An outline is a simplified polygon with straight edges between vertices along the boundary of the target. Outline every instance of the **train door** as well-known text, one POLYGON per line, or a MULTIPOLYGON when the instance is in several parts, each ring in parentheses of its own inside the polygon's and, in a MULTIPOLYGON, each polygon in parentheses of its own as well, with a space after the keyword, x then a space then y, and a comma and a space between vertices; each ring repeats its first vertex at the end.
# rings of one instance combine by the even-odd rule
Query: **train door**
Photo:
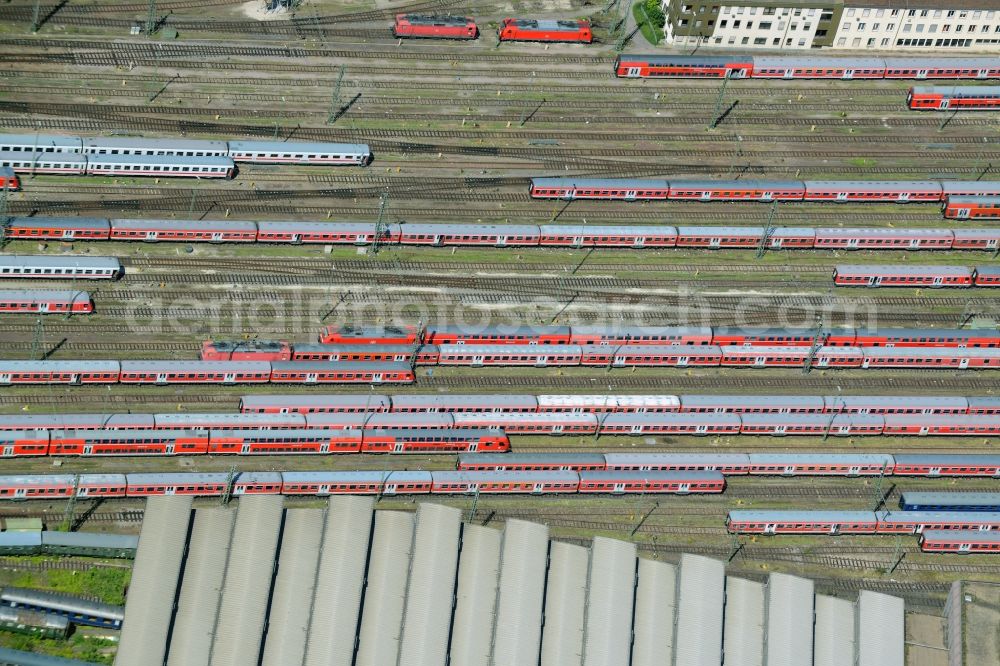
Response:
POLYGON ((710 238, 708 246, 709 248, 714 249, 721 247, 721 238, 715 237, 710 238))
POLYGON ((948 109, 949 108, 950 100, 947 98, 942 98, 939 104, 939 109, 944 110, 948 109))
POLYGON ((625 483, 621 482, 617 482, 613 484, 612 494, 621 494, 625 492, 625 483))
POLYGON ((927 476, 937 477, 941 475, 941 467, 930 467, 927 472, 927 476))
POLYGON ((574 236, 573 239, 573 243, 572 243, 574 247, 582 247, 584 242, 584 240, 583 236, 574 236))
POLYGON ((856 465, 849 466, 848 476, 856 476, 860 475, 861 467, 856 465))
POLYGON ((794 78, 794 69, 791 68, 787 68, 783 71, 782 78, 786 79, 790 79, 794 78))
POLYGON ((928 426, 921 426, 919 430, 919 435, 927 435, 929 431, 929 430, 928 426))
POLYGON ((766 191, 761 194, 760 200, 763 202, 772 202, 774 197, 773 192, 766 191))
POLYGON ((836 194, 835 201, 840 202, 846 202, 848 199, 848 193, 844 192, 837 192, 836 194))
POLYGON ((243 443, 241 446, 241 452, 240 450, 241 455, 246 455, 251 453, 251 445, 247 443, 243 443))
POLYGON ((765 367, 767 363, 767 356, 759 356, 754 358, 753 367, 765 367))
POLYGON ((383 488, 383 495, 395 495, 397 491, 397 484, 387 482, 383 488))
POLYGON ((330 492, 330 488, 329 484, 321 484, 318 486, 317 493, 319 495, 328 495, 330 492))
POLYGON ((796 471, 795 465, 785 465, 781 475, 790 476, 794 476, 796 471))
POLYGON ((0 384, 9 384, 11 381, 11 374, 9 373, 0 373, 0 384))
POLYGON ((235 383, 236 379, 235 373, 230 373, 228 372, 224 374, 224 378, 223 382, 229 384, 235 383))
POLYGON ((81 377, 79 373, 71 373, 69 383, 75 385, 79 385, 81 382, 81 377))
POLYGON ((961 553, 968 552, 970 552, 971 548, 971 544, 967 543, 962 543, 958 545, 958 547, 957 551, 961 553))
POLYGON ((28 495, 25 488, 16 488, 13 496, 15 499, 20 498, 24 498, 28 495))
POLYGON ((708 434, 708 425, 704 424, 698 424, 695 429, 695 434, 708 434))
MULTIPOLYGON (((968 219, 970 216, 970 208, 956 208, 955 215, 956 219, 968 219)), ((994 243, 996 241, 990 241, 994 243)))
POLYGON ((574 189, 564 189, 560 198, 564 199, 571 200, 575 198, 575 193, 574 189))
POLYGON ((943 285, 943 279, 941 276, 937 276, 932 279, 931 287, 938 287, 943 285))
POLYGON ((703 191, 700 195, 699 199, 703 201, 707 201, 711 200, 712 196, 712 192, 710 191, 703 191))
POLYGON ((85 445, 83 448, 83 455, 93 455, 93 445, 85 445))
POLYGON ((843 72, 842 78, 846 80, 852 79, 854 78, 855 70, 851 69, 845 69, 843 72))
POLYGON ((325 454, 330 452, 330 443, 328 442, 323 442, 322 444, 321 442, 319 449, 319 453, 325 454))
POLYGON ((400 442, 395 442, 393 445, 393 453, 403 453, 404 451, 404 443, 400 442))
POLYGON ((959 369, 967 369, 969 366, 969 360, 966 356, 966 358, 961 358, 958 365, 959 369))
POLYGON ((360 245, 367 244, 369 241, 367 234, 357 234, 354 241, 355 244, 360 245))
POLYGON ((785 435, 787 427, 786 425, 776 425, 772 434, 777 435, 785 435))
POLYGON ((691 357, 685 356, 679 356, 676 363, 677 367, 687 367, 689 363, 689 358, 691 357))
POLYGON ((169 444, 165 446, 165 454, 169 455, 173 455, 175 451, 175 445, 173 444, 169 444))
POLYGON ((564 427, 566 427, 562 424, 554 424, 551 431, 554 434, 560 434, 564 432, 564 427))
POLYGON ((472 366, 482 366, 484 363, 484 355, 474 355, 472 361, 472 366))
POLYGON ((881 282, 881 276, 870 276, 868 279, 868 286, 878 286, 881 282))
POLYGON ((829 367, 830 363, 830 357, 819 355, 817 355, 814 364, 817 367, 829 367))
POLYGON ((496 247, 505 247, 507 244, 507 236, 502 235, 498 235, 496 239, 496 247))
POLYGON ((159 384, 166 383, 168 378, 167 373, 161 373, 156 374, 155 382, 159 384))
POLYGON ((975 78, 980 79, 985 79, 989 78, 989 69, 981 69, 977 71, 975 78))
POLYGON ((40 304, 39 302, 39 307, 38 311, 41 313, 45 313, 49 312, 50 308, 50 304, 46 302, 41 302, 40 304))
POLYGON ((777 528, 776 524, 770 523, 765 525, 763 532, 764 534, 771 535, 776 534, 777 528))
POLYGON ((2 450, 2 457, 12 457, 14 454, 14 445, 5 445, 2 450))
POLYGON ((477 452, 478 448, 478 442, 470 442, 467 449, 468 452, 477 452))
POLYGON ((676 493, 681 494, 686 494, 690 492, 690 483, 679 483, 676 493))
POLYGON ((910 239, 909 244, 909 248, 912 249, 919 249, 920 245, 920 240, 915 238, 914 239, 910 239))
POLYGON ((642 432, 642 426, 638 424, 633 424, 631 427, 631 433, 634 434, 641 434, 642 432))
POLYGON ((211 242, 223 242, 224 240, 222 232, 212 232, 211 238, 211 242))
POLYGON ((544 484, 540 482, 533 483, 532 494, 541 494, 545 492, 544 484))
POLYGON ((176 492, 176 487, 174 486, 166 486, 163 490, 163 494, 166 495, 174 495, 176 492))
POLYGON ((536 356, 535 363, 536 366, 546 366, 548 358, 547 355, 539 355, 541 356, 536 356))
POLYGON ((830 529, 829 532, 831 535, 835 535, 839 534, 840 530, 840 525, 835 523, 830 525, 830 529))
POLYGON ((626 67, 625 70, 625 76, 632 78, 641 77, 641 67, 626 67))
POLYGON ((917 71, 916 79, 920 80, 925 79, 928 77, 928 70, 926 69, 922 69, 917 71))
POLYGON ((290 242, 294 244, 300 244, 301 242, 301 235, 297 233, 294 233, 290 235, 290 242))
POLYGON ((897 198, 898 203, 899 202, 908 202, 910 198, 910 193, 908 192, 900 192, 897 198))
POLYGON ((630 190, 625 192, 624 198, 631 201, 636 199, 637 197, 637 191, 633 190, 630 190))
POLYGON ((305 378, 305 382, 308 383, 316 383, 318 378, 318 377, 317 373, 307 373, 305 378))

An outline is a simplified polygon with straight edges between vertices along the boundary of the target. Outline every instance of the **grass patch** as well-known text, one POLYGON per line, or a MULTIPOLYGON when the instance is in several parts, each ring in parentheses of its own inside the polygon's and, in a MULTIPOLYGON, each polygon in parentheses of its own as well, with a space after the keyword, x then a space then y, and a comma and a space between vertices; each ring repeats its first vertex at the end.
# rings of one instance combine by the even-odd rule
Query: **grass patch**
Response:
POLYGON ((643 10, 644 2, 641 0, 632 6, 632 12, 638 26, 640 26, 640 30, 643 36, 649 44, 656 45, 660 43, 664 38, 662 27, 654 25, 648 20, 643 10))
POLYGON ((0 646, 32 653, 85 661, 90 663, 112 665, 114 660, 115 646, 113 641, 82 634, 75 634, 66 640, 48 639, 17 634, 0 633, 0 646))

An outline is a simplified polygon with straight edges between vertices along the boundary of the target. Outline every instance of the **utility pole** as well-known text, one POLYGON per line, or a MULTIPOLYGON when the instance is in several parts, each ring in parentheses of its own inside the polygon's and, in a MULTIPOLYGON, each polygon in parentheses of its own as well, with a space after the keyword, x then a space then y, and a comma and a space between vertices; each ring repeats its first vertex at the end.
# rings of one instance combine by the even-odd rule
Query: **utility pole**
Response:
POLYGON ((224 506, 228 505, 231 500, 234 488, 235 481, 237 477, 237 469, 235 465, 233 465, 228 472, 226 480, 226 484, 221 499, 221 505, 224 506))
POLYGON ((730 535, 732 544, 731 550, 727 562, 731 562, 743 549, 745 547, 745 543, 740 541, 736 534, 730 535))
POLYGON ((385 221, 385 216, 388 203, 388 187, 380 196, 378 215, 375 230, 375 235, 371 247, 371 251, 373 255, 377 255, 379 251, 383 238, 388 235, 388 226, 385 221))
POLYGON ((897 534, 896 539, 896 544, 893 564, 886 569, 886 574, 891 574, 898 568, 905 556, 905 552, 903 549, 903 544, 901 536, 897 534))
POLYGON ((197 190, 192 188, 191 198, 189 206, 189 219, 193 216, 195 205, 197 190))
POLYGON ((6 244, 7 238, 7 232, 11 219, 8 215, 8 211, 9 207, 8 198, 9 191, 7 182, 5 181, 4 186, 0 195, 0 249, 6 244))
POLYGON ((33 34, 38 32, 39 28, 40 14, 40 0, 36 0, 33 8, 33 12, 31 26, 31 31, 33 34))
POLYGON ((649 510, 640 520, 630 533, 630 537, 634 537, 637 532, 649 518, 655 510, 659 508, 659 503, 657 500, 649 510))
POLYGON ((475 490, 474 499, 471 509, 470 515, 468 521, 470 523, 474 521, 476 516, 478 503, 480 495, 479 485, 477 485, 475 490))
POLYGON ((726 75, 723 79, 722 84, 715 105, 709 129, 715 129, 720 121, 720 115, 724 99, 725 92, 730 78, 726 75))
POLYGON ((766 225, 756 252, 756 258, 761 259, 765 254, 772 235, 775 229, 773 222, 775 218, 777 209, 777 201, 773 201, 771 207, 766 225))
POLYGON ((44 333, 44 328, 43 319, 40 317, 36 319, 36 324, 33 336, 31 351, 30 356, 32 360, 43 360, 41 357, 44 333))
POLYGON ((75 508, 79 490, 80 478, 80 474, 74 475, 73 491, 68 501, 64 512, 63 527, 64 531, 72 531, 75 508))
POLYGON ((332 94, 330 111, 328 115, 327 124, 332 124, 336 119, 340 104, 342 84, 346 69, 346 65, 341 65, 339 72, 332 94))
POLYGON ((883 502, 882 489, 886 471, 887 463, 883 463, 874 491, 872 505, 872 511, 878 511, 883 502))
POLYGON ((147 20, 146 23, 146 30, 147 36, 152 36, 156 27, 156 7, 155 0, 149 0, 147 20))
POLYGON ((816 355, 824 340, 824 336, 822 322, 818 320, 816 330, 813 341, 811 345, 809 353, 806 358, 803 365, 803 374, 808 374, 811 370, 816 355))

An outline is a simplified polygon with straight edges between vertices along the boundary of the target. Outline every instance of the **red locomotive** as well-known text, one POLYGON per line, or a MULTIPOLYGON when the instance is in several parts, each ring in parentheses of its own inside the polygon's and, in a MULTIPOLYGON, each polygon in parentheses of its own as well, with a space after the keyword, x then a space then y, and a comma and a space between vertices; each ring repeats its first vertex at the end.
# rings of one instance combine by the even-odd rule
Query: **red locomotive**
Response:
POLYGON ((18 190, 20 186, 19 180, 12 167, 5 166, 0 168, 0 190, 18 190))
POLYGON ((457 39, 476 39, 478 35, 478 28, 474 20, 468 17, 445 15, 441 16, 410 14, 397 14, 394 22, 393 35, 398 38, 434 38, 457 39))
POLYGON ((541 20, 505 18, 501 23, 499 31, 499 41, 532 41, 555 42, 591 43, 593 39, 590 22, 586 20, 541 20))
POLYGON ((204 341, 199 358, 204 361, 241 361, 245 360, 268 361, 291 361, 291 347, 286 341, 272 341, 250 340, 248 341, 204 341))

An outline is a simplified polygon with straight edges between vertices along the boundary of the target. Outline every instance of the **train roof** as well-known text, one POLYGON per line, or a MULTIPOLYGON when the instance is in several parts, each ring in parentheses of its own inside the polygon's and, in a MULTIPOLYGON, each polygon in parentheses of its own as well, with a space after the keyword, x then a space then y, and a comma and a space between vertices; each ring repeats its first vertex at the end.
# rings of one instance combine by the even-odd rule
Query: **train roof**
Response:
POLYGON ((462 482, 466 483, 527 482, 552 482, 575 483, 579 481, 578 472, 566 470, 540 470, 514 471, 492 470, 456 470, 454 471, 437 471, 431 472, 435 483, 441 482, 452 483, 462 482))
POLYGON ((546 463, 568 465, 572 464, 601 465, 605 464, 607 454, 591 453, 520 453, 516 454, 508 453, 472 453, 458 455, 459 464, 513 465, 535 463, 546 463))
POLYGON ((937 414, 933 415, 913 414, 887 414, 884 419, 887 425, 921 425, 933 426, 937 425, 944 426, 1000 426, 1000 415, 992 414, 937 414))
POLYGON ((564 177, 543 177, 541 178, 532 178, 533 185, 547 187, 573 187, 579 189, 592 189, 629 187, 636 190, 659 189, 665 189, 669 187, 668 180, 662 179, 606 178, 602 179, 581 177, 582 178, 564 177))
POLYGON ((872 454, 854 453, 838 454, 816 453, 773 453, 761 454, 751 453, 749 459, 751 464, 786 464, 790 463, 810 465, 828 465, 833 464, 846 465, 887 465, 890 472, 895 458, 889 454, 872 454))
MULTIPOLYGON (((376 224, 372 222, 353 221, 260 221, 256 223, 259 232, 275 232, 279 231, 296 232, 311 231, 329 233, 333 232, 374 234, 377 228, 376 224)), ((398 230, 398 225, 390 224, 389 228, 398 230)))
POLYGON ((978 543, 1000 543, 1000 530, 949 530, 923 530, 923 541, 971 542, 978 543))
MULTIPOLYGON (((996 196, 957 195, 948 195, 948 203, 961 203, 959 204, 971 203, 995 205, 1000 203, 1000 195, 996 196)), ((981 231, 992 231, 994 230, 986 229, 981 231)))
POLYGON ((956 69, 969 68, 973 69, 984 68, 997 68, 997 61, 995 57, 942 57, 938 56, 912 57, 889 57, 884 58, 886 69, 934 69, 951 68, 956 69))
POLYGON ((213 372, 269 372, 271 367, 270 363, 266 361, 212 361, 190 360, 122 360, 121 365, 121 372, 152 372, 156 371, 169 372, 198 372, 202 373, 213 372))
POLYGON ((1000 512, 938 511, 885 511, 878 513, 879 520, 889 522, 919 523, 926 522, 939 522, 972 524, 991 523, 1000 523, 1000 512))
POLYGON ((995 466, 1000 470, 1000 454, 934 454, 918 453, 914 454, 898 453, 894 455, 897 466, 904 465, 955 466, 995 466))
POLYGON ((959 276, 971 276, 971 269, 964 266, 949 266, 935 265, 931 266, 909 265, 846 265, 842 264, 836 266, 836 273, 842 274, 887 275, 910 275, 921 276, 936 275, 959 276))
POLYGON ((0 163, 5 162, 23 162, 29 160, 33 162, 42 164, 49 163, 69 164, 78 165, 82 168, 86 166, 87 162, 87 156, 77 152, 43 152, 29 153, 21 151, 0 151, 0 163))
POLYGON ((894 237, 902 237, 906 238, 915 237, 952 238, 952 231, 947 229, 891 228, 816 228, 816 237, 850 238, 859 237, 871 238, 894 237))
POLYGON ((0 361, 0 374, 24 372, 84 372, 119 373, 120 363, 116 361, 46 360, 42 361, 26 360, 11 361, 0 361))
MULTIPOLYGON (((899 358, 905 357, 924 358, 932 357, 939 358, 977 358, 984 359, 1000 358, 1000 348, 964 348, 942 347, 864 347, 864 357, 899 358)), ((847 349, 845 348, 833 348, 837 349, 847 349)))
MULTIPOLYGON (((800 425, 831 424, 831 415, 819 413, 802 414, 755 413, 740 414, 740 416, 744 425, 791 424, 800 425)), ((832 416, 832 425, 873 426, 883 424, 884 420, 881 415, 873 415, 849 413, 832 416)))
POLYGON ((44 227, 64 229, 91 229, 109 230, 110 226, 109 220, 105 218, 89 217, 22 217, 12 217, 9 227, 15 229, 26 227, 44 227))
POLYGON ((900 494, 905 504, 925 504, 962 506, 967 505, 1000 505, 1000 492, 939 492, 905 491, 900 494))
POLYGON ((538 406, 543 407, 559 406, 564 407, 651 407, 649 406, 675 408, 680 405, 680 399, 675 395, 569 395, 537 395, 538 406))
POLYGON ((741 422, 739 415, 726 413, 718 414, 707 414, 679 412, 659 413, 613 412, 602 417, 601 423, 606 427, 634 424, 651 424, 655 425, 682 424, 705 424, 739 426, 741 422))
POLYGON ((589 25, 589 21, 583 20, 566 20, 544 19, 504 19, 503 25, 515 25, 521 28, 545 30, 570 31, 579 30, 581 26, 589 25))
POLYGON ((835 523, 874 523, 876 519, 876 513, 869 511, 805 510, 730 510, 728 515, 730 520, 742 522, 758 522, 765 523, 788 522, 835 523))
POLYGON ((356 371, 380 371, 391 372, 412 371, 410 364, 405 362, 351 362, 337 361, 333 362, 315 361, 273 361, 269 364, 273 372, 280 372, 300 370, 313 371, 329 371, 333 370, 356 371))
POLYGON ((337 406, 364 407, 387 406, 391 403, 388 395, 365 393, 363 394, 286 394, 282 395, 264 394, 250 394, 241 396, 241 402, 244 407, 263 406, 337 406))
POLYGON ((36 605, 54 609, 111 619, 120 621, 124 619, 124 607, 89 600, 72 595, 42 590, 14 587, 4 587, 0 593, 0 599, 9 603, 15 602, 21 604, 36 605))
POLYGON ((721 190, 762 190, 766 191, 775 190, 804 190, 803 182, 795 180, 724 180, 696 179, 690 180, 684 179, 682 180, 670 180, 671 189, 678 188, 688 189, 721 190))
POLYGON ((1000 407, 1000 397, 994 396, 971 396, 966 399, 970 409, 976 408, 995 407, 1000 407))
MULTIPOLYGON (((8 531, 0 531, 0 548, 21 547, 40 546, 42 541, 40 531, 25 532, 6 530, 8 531)), ((0 606, 0 610, 5 610, 5 607, 0 606)))
MULTIPOLYGON (((988 239, 993 239, 1000 238, 1000 229, 996 228, 962 228, 951 230, 957 240, 961 240, 973 238, 988 239)), ((994 199, 1000 203, 1000 196, 994 199)), ((976 199, 979 197, 967 197, 971 199, 976 199)), ((951 200, 953 201, 958 197, 952 197, 951 200)), ((987 199, 987 196, 981 199, 987 199)))
POLYGON ((729 453, 607 453, 603 455, 608 467, 618 465, 628 465, 632 466, 664 464, 679 465, 749 465, 749 458, 747 454, 729 453))
POLYGON ((823 398, 819 396, 773 395, 692 395, 685 394, 680 396, 681 407, 706 407, 729 406, 756 407, 796 407, 809 408, 819 411, 823 409, 824 405, 823 398))
POLYGON ((181 220, 159 219, 125 219, 118 218, 111 220, 111 225, 116 229, 149 230, 185 230, 204 231, 218 229, 224 229, 228 231, 241 231, 253 233, 257 231, 257 223, 250 221, 226 220, 181 220))
POLYGON ((938 94, 951 97, 970 98, 976 98, 986 96, 993 97, 1000 96, 1000 86, 913 86, 913 92, 919 94, 938 94))
POLYGON ((123 429, 117 430, 55 429, 51 431, 53 438, 78 439, 90 441, 143 440, 141 441, 176 439, 185 438, 203 438, 207 436, 204 430, 178 429, 123 429))
POLYGON ((344 354, 374 353, 405 354, 410 355, 416 352, 418 348, 417 344, 405 345, 382 345, 360 344, 321 344, 295 344, 294 348, 296 353, 305 352, 311 353, 344 354))
POLYGON ((407 223, 400 226, 400 233, 404 235, 446 235, 469 236, 538 236, 539 231, 537 226, 531 225, 508 224, 503 225, 469 224, 457 224, 435 223, 431 224, 407 223))
MULTIPOLYGON (((432 412, 411 413, 377 412, 367 415, 366 421, 369 426, 378 425, 384 427, 406 428, 409 424, 416 423, 430 424, 440 428, 448 428, 453 425, 458 414, 454 415, 450 413, 432 412)), ((473 416, 464 414, 461 416, 473 416)))
POLYGON ((320 483, 383 483, 387 482, 398 483, 430 483, 432 473, 423 471, 366 471, 287 471, 279 473, 285 484, 320 483))
POLYGON ((395 16, 397 20, 406 20, 412 24, 423 25, 437 25, 460 26, 465 26, 473 22, 472 18, 454 15, 434 15, 412 14, 399 14, 395 16))
POLYGON ((678 234, 682 236, 703 236, 714 237, 735 236, 760 238, 765 232, 764 227, 736 227, 714 226, 678 226, 678 234))
POLYGON ((0 147, 9 146, 16 146, 33 147, 41 152, 48 147, 58 147, 71 148, 78 152, 82 145, 80 137, 45 134, 0 134, 0 147))
POLYGON ((230 352, 241 351, 256 351, 279 352, 285 350, 288 346, 287 342, 279 341, 251 339, 252 340, 215 340, 207 341, 208 345, 217 351, 226 351, 230 352))
POLYGON ((47 544, 98 548, 137 549, 139 537, 135 535, 113 534, 86 532, 73 532, 47 531, 42 533, 42 543, 47 544))
POLYGON ((597 225, 589 224, 577 225, 563 224, 561 225, 542 225, 538 227, 541 235, 558 236, 622 236, 633 237, 666 236, 676 235, 677 231, 676 227, 665 225, 597 225))
POLYGON ((747 335, 763 337, 781 337, 785 338, 794 336, 815 337, 815 329, 805 328, 752 327, 713 327, 714 336, 727 335, 747 335))
POLYGON ((644 62, 654 65, 662 65, 679 64, 687 66, 698 65, 724 67, 734 63, 752 63, 755 56, 745 55, 715 56, 705 55, 675 55, 657 54, 653 55, 635 54, 621 54, 617 57, 622 61, 629 62, 644 62))
POLYGON ((454 408, 478 406, 494 408, 517 407, 525 407, 533 409, 537 406, 536 396, 530 395, 489 394, 485 395, 444 394, 440 395, 432 394, 399 394, 392 397, 393 409, 436 408, 454 408))
MULTIPOLYGON (((972 192, 974 195, 985 194, 995 195, 1000 194, 1000 182, 996 181, 945 180, 941 182, 942 190, 945 195, 950 197, 952 192, 960 192, 965 193, 972 192)), ((1000 67, 1000 63, 994 66, 1000 67)))
POLYGON ((713 331, 712 327, 704 326, 639 326, 619 325, 615 323, 610 326, 606 324, 573 326, 571 331, 575 335, 599 335, 603 334, 616 337, 622 337, 641 338, 651 336, 685 336, 694 335, 711 337, 713 331))
MULTIPOLYGON (((220 483, 225 484, 229 478, 229 472, 171 472, 169 473, 130 473, 126 475, 129 486, 162 485, 180 486, 213 483, 220 483)), ((281 483, 283 472, 238 472, 234 479, 234 483, 281 483)))
POLYGON ((869 192, 878 193, 883 192, 942 191, 942 187, 940 181, 846 181, 842 180, 832 181, 826 181, 812 180, 814 181, 804 181, 806 191, 823 190, 841 192, 869 192))
POLYGON ((976 270, 979 275, 1000 275, 1000 266, 994 265, 981 265, 976 267, 976 270))
POLYGON ((76 303, 85 303, 91 300, 90 292, 77 290, 0 290, 0 301, 28 300, 37 301, 64 301, 76 303))
POLYGON ((825 396, 824 401, 832 410, 843 409, 855 409, 874 406, 879 407, 907 407, 914 408, 937 407, 945 407, 959 409, 966 409, 968 404, 966 398, 962 397, 940 396, 890 396, 838 395, 836 396, 825 396))
POLYGON ((215 140, 181 139, 152 139, 137 137, 84 137, 82 141, 83 149, 132 149, 186 151, 217 151, 228 152, 227 142, 215 140))
POLYGON ((582 413, 568 412, 543 412, 539 413, 525 412, 509 412, 505 413, 485 412, 463 412, 452 415, 455 425, 486 421, 490 422, 527 423, 578 423, 585 420, 592 425, 596 425, 598 417, 592 413, 586 412, 582 413))
POLYGON ((754 68, 777 68, 814 69, 884 69, 886 63, 882 58, 860 57, 839 57, 805 56, 794 55, 796 56, 753 56, 754 68))
POLYGON ((242 425, 247 428, 277 425, 285 425, 291 423, 305 427, 305 416, 298 413, 278 414, 266 413, 169 413, 154 415, 155 421, 158 428, 170 428, 189 429, 195 427, 211 427, 233 425, 242 425))
POLYGON ((137 163, 149 164, 159 166, 185 166, 189 165, 208 166, 233 167, 234 163, 230 157, 224 156, 191 156, 169 155, 120 155, 99 154, 87 156, 88 164, 98 164, 127 165, 137 163))
POLYGON ((264 151, 284 154, 313 152, 318 153, 332 153, 370 155, 370 147, 366 144, 350 144, 315 142, 287 142, 265 141, 228 141, 229 152, 250 151, 264 151))
POLYGON ((426 327, 427 332, 440 333, 483 334, 522 335, 528 336, 551 335, 555 334, 568 336, 570 332, 570 326, 544 325, 481 325, 474 323, 459 324, 430 325, 426 327))
POLYGON ((865 336, 882 336, 891 340, 896 339, 915 339, 926 340, 949 339, 970 339, 982 337, 986 334, 1000 334, 996 329, 960 329, 940 328, 924 329, 912 328, 887 328, 858 329, 856 334, 860 337, 865 336))
POLYGON ((503 355, 514 354, 544 356, 549 356, 563 354, 581 354, 582 346, 569 344, 438 344, 441 355, 464 353, 468 355, 503 355))
POLYGON ((582 480, 661 480, 672 479, 696 481, 715 481, 724 479, 723 473, 715 470, 686 470, 682 471, 664 470, 586 470, 578 472, 582 480))
POLYGON ((66 255, 0 255, 0 267, 11 267, 15 266, 39 268, 64 268, 112 270, 117 271, 121 269, 121 265, 117 257, 66 255))

